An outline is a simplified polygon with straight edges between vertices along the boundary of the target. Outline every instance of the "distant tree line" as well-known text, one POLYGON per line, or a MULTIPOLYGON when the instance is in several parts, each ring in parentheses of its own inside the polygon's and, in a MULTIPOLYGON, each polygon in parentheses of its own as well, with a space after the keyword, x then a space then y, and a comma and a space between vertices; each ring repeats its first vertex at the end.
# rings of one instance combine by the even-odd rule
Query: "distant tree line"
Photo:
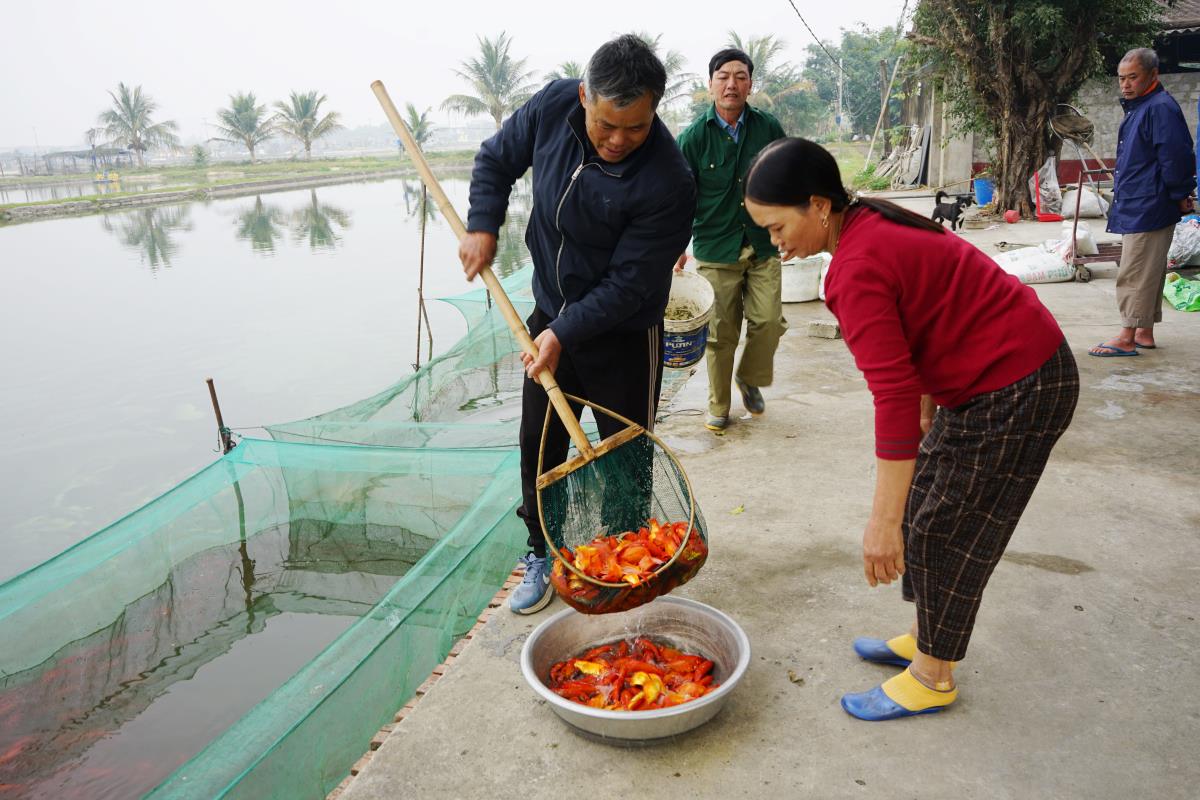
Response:
MULTIPOLYGON (((294 139, 303 146, 307 158, 311 158, 311 149, 314 142, 343 127, 338 112, 321 113, 321 107, 327 100, 325 95, 314 90, 305 92, 292 91, 287 101, 276 101, 273 113, 257 101, 253 92, 237 92, 231 95, 229 106, 217 110, 216 135, 213 140, 240 144, 246 148, 253 164, 256 148, 272 136, 281 135, 294 139)), ((113 105, 98 116, 99 127, 85 131, 85 138, 93 150, 103 145, 102 136, 109 145, 127 148, 137 155, 139 166, 144 166, 144 152, 155 149, 179 150, 178 124, 172 120, 156 121, 157 103, 138 86, 132 88, 120 82, 116 90, 109 93, 113 105)))

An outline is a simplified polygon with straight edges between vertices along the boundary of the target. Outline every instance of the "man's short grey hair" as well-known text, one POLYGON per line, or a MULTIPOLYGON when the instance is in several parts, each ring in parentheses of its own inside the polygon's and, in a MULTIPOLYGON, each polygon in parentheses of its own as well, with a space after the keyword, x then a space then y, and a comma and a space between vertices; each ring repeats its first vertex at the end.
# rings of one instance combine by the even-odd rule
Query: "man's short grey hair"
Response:
POLYGON ((652 100, 652 107, 656 109, 665 92, 666 74, 664 66, 647 43, 634 34, 625 34, 602 45, 592 56, 587 65, 583 81, 587 100, 593 104, 598 98, 610 101, 618 108, 623 108, 632 104, 649 92, 652 100))
POLYGON ((1137 61, 1146 72, 1150 72, 1159 68, 1159 59, 1156 52, 1152 49, 1143 47, 1133 49, 1126 53, 1120 63, 1134 62, 1137 61))

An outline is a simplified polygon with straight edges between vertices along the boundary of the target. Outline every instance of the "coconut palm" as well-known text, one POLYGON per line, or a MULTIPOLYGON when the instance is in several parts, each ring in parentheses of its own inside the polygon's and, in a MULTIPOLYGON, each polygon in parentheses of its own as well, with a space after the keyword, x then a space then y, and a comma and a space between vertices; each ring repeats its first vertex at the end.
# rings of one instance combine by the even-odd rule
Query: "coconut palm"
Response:
POLYGON ((173 233, 178 230, 190 231, 192 227, 189 206, 168 206, 153 208, 144 208, 115 215, 102 217, 102 226, 109 232, 116 234, 124 246, 138 252, 142 263, 147 263, 152 273, 157 272, 160 266, 169 267, 177 248, 173 233))
POLYGON ((139 167, 144 166, 144 151, 158 147, 178 147, 179 141, 176 132, 179 126, 173 121, 155 122, 152 117, 158 106, 148 95, 144 95, 140 85, 131 89, 123 83, 119 83, 116 92, 108 92, 113 102, 113 108, 99 114, 98 121, 103 127, 105 135, 112 143, 122 145, 137 153, 139 167))
POLYGON ((310 189, 310 204, 294 211, 291 217, 291 227, 294 241, 298 244, 307 241, 312 252, 324 249, 331 250, 336 248, 341 239, 337 229, 345 229, 350 227, 350 214, 340 208, 319 203, 314 189, 310 189))
POLYGON ((529 81, 534 72, 525 70, 527 59, 513 59, 509 52, 512 40, 502 31, 494 40, 479 36, 480 56, 460 63, 462 68, 454 72, 473 88, 475 95, 458 94, 448 97, 441 105, 442 109, 470 116, 486 114, 492 116, 498 131, 505 116, 511 113, 528 99, 538 87, 529 81))
POLYGON ((649 46, 662 61, 667 77, 666 88, 660 104, 666 105, 678 99, 691 96, 690 86, 696 75, 683 70, 686 60, 680 52, 675 50, 667 50, 665 54, 660 54, 661 42, 661 34, 653 36, 643 31, 633 33, 649 46))
POLYGON ((406 106, 406 124, 409 130, 418 146, 422 146, 428 142, 432 136, 434 126, 428 116, 432 108, 428 108, 423 112, 418 112, 415 106, 410 101, 406 106))
POLYGON ((728 46, 744 51, 754 64, 754 91, 748 99, 753 104, 773 111, 780 117, 779 104, 806 90, 811 91, 815 88, 804 80, 801 70, 789 62, 779 62, 779 56, 785 51, 786 42, 771 34, 743 39, 736 32, 730 30, 728 46))
POLYGON ((565 61, 558 65, 556 69, 546 73, 545 78, 548 81, 567 78, 582 79, 585 67, 577 61, 565 61))
POLYGON ((264 204, 260 196, 256 196, 254 206, 240 213, 234 218, 237 229, 236 235, 238 239, 249 242, 252 250, 261 253, 273 253, 277 241, 283 238, 281 227, 285 222, 284 213, 277 207, 264 204))
POLYGON ((311 148, 313 142, 335 131, 343 128, 338 112, 330 112, 320 117, 320 107, 328 98, 324 95, 319 95, 316 90, 303 93, 292 91, 288 102, 279 101, 275 103, 276 113, 270 122, 276 131, 297 139, 304 147, 307 158, 311 159, 311 148))
POLYGON ((255 160, 255 148, 274 134, 273 120, 267 116, 267 106, 256 104, 256 99, 253 93, 238 93, 230 96, 230 106, 217 111, 218 124, 214 125, 223 136, 215 137, 218 141, 240 143, 247 148, 252 165, 255 160))

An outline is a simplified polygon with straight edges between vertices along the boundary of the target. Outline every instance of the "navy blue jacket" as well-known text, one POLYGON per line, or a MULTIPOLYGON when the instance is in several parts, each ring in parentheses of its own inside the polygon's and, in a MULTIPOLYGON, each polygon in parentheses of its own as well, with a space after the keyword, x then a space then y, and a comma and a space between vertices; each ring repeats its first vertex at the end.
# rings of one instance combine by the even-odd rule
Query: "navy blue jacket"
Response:
POLYGON ((533 292, 538 308, 553 320, 549 326, 565 348, 612 330, 645 330, 662 321, 675 262, 689 242, 695 205, 695 189, 692 175, 669 130, 655 115, 650 135, 640 147, 616 165, 602 161, 587 137, 576 78, 552 81, 507 119, 498 133, 483 143, 476 157, 470 189, 469 230, 497 233, 503 222, 512 185, 532 165, 533 203, 525 240, 534 261, 533 292))
POLYGON ((1160 84, 1147 94, 1132 100, 1120 100, 1126 114, 1119 130, 1113 206, 1110 212, 1107 230, 1114 233, 1139 233, 1157 230, 1178 223, 1182 215, 1178 201, 1190 196, 1196 184, 1192 138, 1179 105, 1160 84))

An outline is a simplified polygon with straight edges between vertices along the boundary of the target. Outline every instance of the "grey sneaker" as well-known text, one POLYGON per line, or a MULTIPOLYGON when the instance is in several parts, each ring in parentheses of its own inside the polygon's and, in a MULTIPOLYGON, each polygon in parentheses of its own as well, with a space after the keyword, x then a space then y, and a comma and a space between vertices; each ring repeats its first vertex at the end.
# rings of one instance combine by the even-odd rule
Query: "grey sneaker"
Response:
POLYGON ((708 430, 716 432, 724 431, 728 427, 729 419, 727 415, 719 416, 709 414, 706 419, 705 426, 708 430))
POLYGON ((552 599, 554 593, 549 576, 550 566, 548 557, 537 557, 531 552, 519 559, 525 566, 524 576, 520 585, 514 589, 510 597, 509 607, 512 612, 525 615, 536 613, 546 607, 552 599))
POLYGON ((764 413, 765 409, 765 402, 760 391, 757 387, 747 384, 740 380, 736 380, 735 383, 741 394, 745 408, 749 412, 753 415, 760 415, 764 413))

